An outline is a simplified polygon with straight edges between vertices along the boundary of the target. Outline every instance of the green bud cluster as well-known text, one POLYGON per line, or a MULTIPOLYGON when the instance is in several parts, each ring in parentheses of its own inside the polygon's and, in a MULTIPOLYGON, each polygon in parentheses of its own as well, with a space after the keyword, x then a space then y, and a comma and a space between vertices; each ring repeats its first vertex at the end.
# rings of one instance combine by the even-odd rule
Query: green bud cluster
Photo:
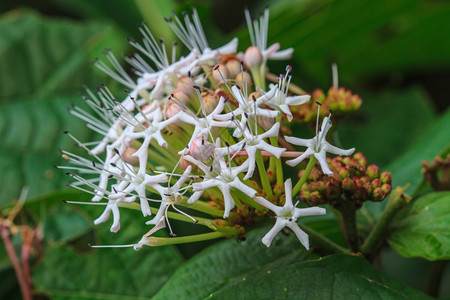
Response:
MULTIPOLYGON (((311 206, 327 203, 337 207, 343 201, 350 201, 354 203, 356 207, 361 207, 364 201, 374 201, 376 202, 384 200, 391 191, 391 174, 388 172, 380 172, 380 168, 375 165, 368 165, 366 159, 360 151, 352 156, 343 157, 339 156, 326 159, 333 173, 332 177, 322 173, 320 166, 315 166, 312 171, 307 181, 302 187, 300 194, 301 199, 311 206)), ((297 174, 301 177, 303 170, 297 174)))
POLYGON ((295 107, 293 112, 294 118, 300 120, 305 123, 314 123, 317 116, 317 102, 321 103, 320 117, 322 118, 328 115, 331 110, 335 118, 340 118, 347 114, 358 110, 362 104, 362 100, 358 95, 354 94, 342 87, 340 88, 331 87, 326 94, 320 89, 316 89, 311 95, 311 101, 307 104, 295 107))

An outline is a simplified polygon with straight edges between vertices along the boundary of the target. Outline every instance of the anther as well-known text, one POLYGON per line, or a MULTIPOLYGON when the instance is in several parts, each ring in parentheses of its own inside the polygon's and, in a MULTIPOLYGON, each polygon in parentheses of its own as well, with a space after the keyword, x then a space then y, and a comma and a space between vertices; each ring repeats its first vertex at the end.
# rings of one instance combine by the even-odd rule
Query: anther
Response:
POLYGON ((320 102, 316 101, 315 102, 316 104, 320 106, 322 105, 320 102))

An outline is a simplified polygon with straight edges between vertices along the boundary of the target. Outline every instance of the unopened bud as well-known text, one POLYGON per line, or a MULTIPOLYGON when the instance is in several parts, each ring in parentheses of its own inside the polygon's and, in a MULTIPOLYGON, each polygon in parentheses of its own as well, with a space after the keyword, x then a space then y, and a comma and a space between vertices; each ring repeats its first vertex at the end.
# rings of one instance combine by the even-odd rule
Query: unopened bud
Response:
POLYGON ((312 191, 314 192, 310 192, 310 202, 315 205, 323 204, 327 202, 323 199, 318 191, 312 191))
POLYGON ((345 191, 346 190, 350 191, 354 189, 355 187, 354 181, 349 177, 345 178, 344 178, 342 182, 342 187, 345 191))
POLYGON ((206 95, 202 97, 202 101, 203 101, 207 116, 208 115, 216 108, 216 107, 219 101, 219 98, 211 94, 206 94, 206 95))
POLYGON ((392 179, 391 173, 390 173, 386 171, 384 172, 382 172, 380 176, 381 181, 385 184, 389 184, 390 186, 392 179))
POLYGON ((381 187, 382 183, 383 184, 381 180, 379 178, 375 178, 372 182, 371 184, 374 188, 379 187, 381 187))
POLYGON ((189 98, 188 94, 184 92, 184 91, 180 89, 177 89, 171 93, 171 97, 174 98, 175 101, 172 102, 180 102, 181 104, 188 105, 189 103, 189 98))
POLYGON ((222 82, 223 82, 223 80, 222 75, 225 79, 229 79, 230 77, 229 71, 227 67, 226 66, 222 64, 218 64, 213 68, 212 73, 214 80, 219 83, 222 82))
POLYGON ((248 73, 244 71, 245 72, 239 72, 235 78, 236 84, 237 85, 241 88, 243 88, 243 84, 247 84, 247 88, 249 88, 254 85, 251 77, 248 73))
POLYGON ((212 155, 214 149, 214 145, 206 140, 203 135, 199 135, 196 139, 194 139, 189 147, 189 151, 190 155, 196 159, 201 161, 205 161, 209 159, 212 155))
POLYGON ((177 89, 186 94, 186 95, 190 95, 194 93, 193 83, 192 79, 186 76, 182 76, 184 77, 179 78, 177 82, 177 89))
POLYGON ((231 59, 227 61, 225 65, 226 66, 229 73, 229 78, 234 78, 239 74, 241 70, 240 69, 241 65, 239 61, 235 59, 231 59))
POLYGON ((258 123, 264 130, 268 130, 273 127, 274 124, 276 123, 275 118, 266 117, 264 116, 258 115, 257 118, 258 123))
POLYGON ((262 56, 261 52, 258 47, 254 46, 250 46, 246 51, 244 56, 244 60, 247 66, 251 69, 259 67, 259 66, 262 62, 262 56))
POLYGON ((174 103, 168 105, 166 109, 165 114, 166 119, 170 119, 171 118, 177 114, 181 111, 181 107, 178 105, 174 103))
POLYGON ((137 152, 137 149, 136 149, 132 147, 127 147, 122 156, 124 160, 124 161, 132 165, 138 165, 139 163, 139 158, 132 155, 137 152))
POLYGON ((381 188, 386 195, 387 195, 391 192, 392 188, 391 185, 387 184, 383 184, 381 187, 381 188))
POLYGON ((367 175, 372 179, 379 177, 380 172, 380 168, 378 166, 371 164, 373 165, 369 165, 366 170, 367 175))
POLYGON ((376 187, 373 192, 372 201, 378 202, 383 200, 385 198, 385 194, 381 188, 382 187, 376 187))
POLYGON ((189 167, 187 166, 191 166, 193 168, 197 167, 191 163, 183 158, 180 160, 180 164, 179 164, 181 168, 181 169, 185 170, 189 167))

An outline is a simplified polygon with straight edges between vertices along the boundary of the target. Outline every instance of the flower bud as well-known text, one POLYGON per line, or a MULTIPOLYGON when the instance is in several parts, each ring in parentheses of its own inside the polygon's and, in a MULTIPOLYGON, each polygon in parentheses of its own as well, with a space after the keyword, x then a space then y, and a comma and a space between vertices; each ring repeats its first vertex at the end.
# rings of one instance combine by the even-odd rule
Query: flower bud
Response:
POLYGON ((192 79, 187 76, 183 76, 178 79, 176 86, 176 88, 187 95, 190 95, 194 93, 193 83, 192 79))
POLYGON ((355 189, 356 185, 355 187, 354 181, 349 177, 347 177, 343 179, 342 184, 342 188, 345 190, 350 191, 354 189, 355 189))
POLYGON ((235 59, 231 59, 227 61, 225 65, 226 66, 229 73, 229 78, 234 78, 240 73, 241 69, 241 62, 235 59))
POLYGON ((124 160, 124 161, 132 165, 138 165, 139 163, 139 158, 132 155, 137 152, 137 149, 136 149, 132 147, 127 147, 122 156, 124 160))
POLYGON ((170 119, 171 118, 177 114, 181 111, 181 107, 178 105, 174 103, 172 103, 166 107, 165 114, 166 119, 170 119))
POLYGON ((262 62, 262 56, 261 52, 258 47, 254 46, 250 46, 246 51, 244 55, 244 61, 249 68, 252 69, 259 67, 259 66, 262 62))
POLYGON ((209 94, 204 95, 206 96, 202 96, 202 101, 203 101, 206 112, 206 114, 210 114, 216 107, 219 101, 219 97, 218 99, 215 95, 209 94))
POLYGON ((310 192, 310 203, 314 204, 312 205, 317 205, 326 203, 318 191, 312 191, 314 192, 310 192))
POLYGON ((214 149, 214 145, 206 140, 203 135, 199 135, 196 139, 194 139, 189 147, 189 151, 190 155, 196 159, 201 161, 205 161, 209 159, 212 155, 214 149))
POLYGON ((386 195, 390 193, 392 188, 391 185, 387 184, 383 184, 381 187, 381 188, 386 195))
POLYGON ((272 118, 258 115, 257 118, 258 123, 264 130, 268 130, 274 126, 276 122, 275 119, 276 118, 272 118))
POLYGON ((374 188, 378 187, 382 187, 380 186, 383 184, 381 180, 379 178, 375 178, 372 182, 373 183, 371 183, 374 188))
POLYGON ((390 173, 386 171, 384 172, 382 172, 380 176, 381 181, 385 184, 389 184, 390 186, 392 179, 392 177, 390 173))
POLYGON ((374 189, 372 198, 371 200, 375 202, 377 202, 381 201, 385 198, 385 194, 381 188, 382 187, 378 187, 374 189))
POLYGON ((225 79, 229 79, 230 77, 229 71, 227 67, 224 65, 222 64, 218 64, 213 68, 212 73, 214 80, 218 83, 223 82, 222 75, 225 79))
POLYGON ((235 78, 236 84, 237 85, 241 88, 243 88, 242 84, 247 84, 247 88, 249 88, 254 85, 251 77, 248 72, 243 71, 245 72, 239 72, 235 78))
POLYGON ((369 165, 366 170, 367 175, 372 179, 379 177, 380 172, 380 168, 378 166, 371 164, 373 165, 369 165))
POLYGON ((173 102, 180 102, 181 104, 188 105, 189 103, 189 98, 188 94, 187 94, 182 91, 178 89, 177 89, 173 91, 170 96, 172 98, 173 102))
POLYGON ((366 201, 369 197, 368 198, 368 193, 366 189, 363 187, 357 187, 353 194, 354 199, 360 202, 366 201))
POLYGON ((187 166, 192 166, 190 167, 194 168, 197 167, 183 158, 180 160, 180 164, 179 164, 181 168, 181 169, 185 170, 189 167, 187 166))

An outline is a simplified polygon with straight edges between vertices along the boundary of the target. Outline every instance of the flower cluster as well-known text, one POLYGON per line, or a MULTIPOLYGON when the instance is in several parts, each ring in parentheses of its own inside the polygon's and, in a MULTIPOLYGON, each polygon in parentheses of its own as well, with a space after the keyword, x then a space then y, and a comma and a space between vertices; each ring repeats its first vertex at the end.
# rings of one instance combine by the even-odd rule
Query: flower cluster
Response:
POLYGON ((104 84, 93 91, 86 88, 83 97, 89 109, 74 106, 70 110, 72 114, 85 121, 88 127, 101 135, 100 141, 83 143, 66 132, 91 158, 61 150, 68 164, 61 166, 73 180, 69 185, 92 195, 92 203, 105 206, 103 213, 95 220, 95 224, 106 222, 112 214, 111 231, 116 232, 120 229, 120 208, 140 209, 147 224, 155 226, 138 242, 129 246, 139 249, 144 245, 160 245, 203 240, 227 236, 242 236, 244 231, 243 225, 251 219, 264 216, 269 210, 276 214, 276 224, 262 240, 268 247, 277 233, 285 227, 289 227, 305 247, 309 248, 308 236, 298 227, 297 220, 300 216, 325 214, 325 209, 317 207, 304 209, 296 208, 292 201, 299 186, 292 188, 292 181, 283 177, 283 157, 292 157, 286 162, 292 168, 309 156, 317 157, 325 175, 333 175, 326 159, 326 152, 341 155, 351 154, 355 149, 343 150, 331 145, 325 139, 331 124, 331 114, 325 117, 320 129, 318 117, 316 136, 308 140, 292 137, 283 137, 280 131, 281 121, 289 122, 294 118, 291 109, 309 102, 310 95, 293 95, 291 87, 292 67, 287 66, 286 71, 270 84, 266 83, 268 59, 289 59, 293 49, 281 50, 278 43, 267 47, 267 37, 269 12, 267 8, 259 19, 251 20, 249 12, 245 12, 252 44, 244 53, 237 52, 238 42, 235 38, 222 47, 212 50, 206 39, 195 8, 191 15, 184 13, 181 18, 175 14, 165 20, 189 51, 188 56, 176 58, 177 45, 173 44, 171 56, 167 53, 164 39, 157 40, 144 24, 139 27, 143 42, 129 41, 138 52, 127 59, 138 79, 133 79, 119 63, 110 50, 106 54, 109 64, 96 59, 95 65, 128 89, 120 100, 104 84), (210 228, 213 232, 177 238, 170 224, 171 219, 198 224, 210 228), (276 174, 277 185, 285 194, 284 204, 280 207, 267 173, 276 174), (152 233, 167 226, 171 239, 154 237, 152 233), (286 143, 308 147, 304 153, 285 150, 286 143))
MULTIPOLYGON (((318 168, 313 168, 309 177, 306 183, 302 188, 299 197, 311 206, 328 203, 334 206, 339 206, 344 201, 350 201, 360 208, 364 201, 383 201, 391 191, 391 175, 387 172, 380 172, 380 168, 375 165, 367 165, 367 160, 359 151, 351 157, 344 157, 338 156, 331 159, 327 159, 328 164, 333 172, 332 176, 324 176, 318 168)), ((303 176, 304 170, 300 170, 299 176, 303 176)))
POLYGON ((333 114, 336 118, 340 118, 359 109, 362 103, 361 99, 357 94, 352 94, 350 90, 347 90, 343 87, 338 87, 332 86, 327 93, 320 89, 313 91, 311 95, 312 101, 305 105, 296 107, 294 112, 295 118, 305 123, 313 124, 317 116, 317 102, 322 103, 322 108, 320 112, 322 117, 326 116, 329 112, 333 112, 333 114))
POLYGON ((422 162, 422 171, 428 183, 434 190, 439 191, 450 190, 450 154, 448 154, 444 160, 442 157, 436 157, 433 162, 429 162, 425 161, 422 162))

